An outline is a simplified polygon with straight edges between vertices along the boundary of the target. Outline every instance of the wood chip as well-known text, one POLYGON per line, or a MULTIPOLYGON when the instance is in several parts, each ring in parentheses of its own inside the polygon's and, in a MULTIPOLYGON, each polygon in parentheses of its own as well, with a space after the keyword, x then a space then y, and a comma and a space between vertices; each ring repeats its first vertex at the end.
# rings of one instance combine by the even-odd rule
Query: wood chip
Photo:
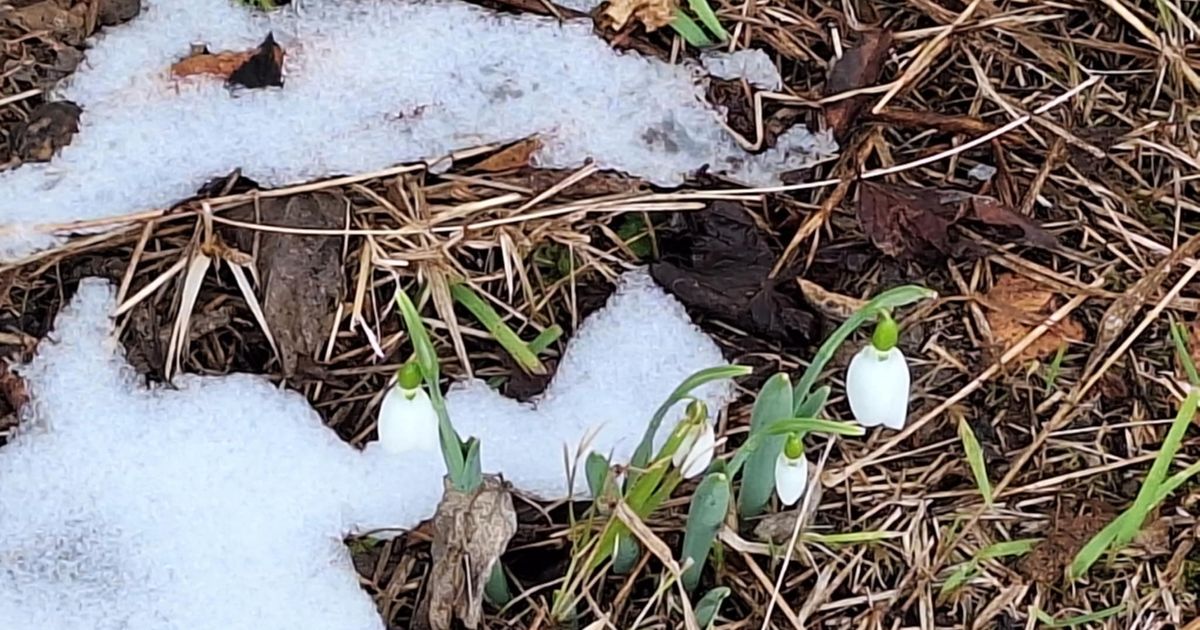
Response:
POLYGON ((647 32, 652 32, 671 23, 674 19, 679 4, 673 0, 609 0, 601 5, 598 14, 598 21, 606 28, 616 31, 622 30, 631 22, 636 22, 642 24, 647 32))
POLYGON ((535 136, 520 141, 509 146, 488 157, 475 166, 474 170, 486 172, 501 172, 529 166, 532 156, 543 145, 535 136))

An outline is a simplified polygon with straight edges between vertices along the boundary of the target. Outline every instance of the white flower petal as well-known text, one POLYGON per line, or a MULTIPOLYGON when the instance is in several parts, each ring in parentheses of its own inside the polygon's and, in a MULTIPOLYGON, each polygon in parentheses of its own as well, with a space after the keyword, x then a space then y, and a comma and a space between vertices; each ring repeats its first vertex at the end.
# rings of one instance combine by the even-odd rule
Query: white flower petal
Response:
POLYGON ((895 430, 902 429, 906 420, 909 397, 910 375, 906 360, 898 347, 882 353, 869 344, 852 358, 846 374, 846 393, 852 411, 858 423, 866 427, 883 425, 895 430))
POLYGON ((776 492, 783 504, 789 507, 794 505, 803 496, 807 486, 808 476, 808 462, 805 456, 790 460, 783 452, 776 459, 775 474, 775 482, 776 492))
POLYGON ((410 399, 400 387, 394 386, 385 395, 380 408, 377 425, 380 445, 389 452, 398 453, 409 451, 420 451, 437 450, 439 445, 438 417, 426 392, 422 389, 417 389, 410 399))
POLYGON ((686 479, 702 474, 710 465, 714 454, 716 438, 713 426, 707 422, 703 422, 702 430, 699 431, 680 468, 682 476, 686 479))

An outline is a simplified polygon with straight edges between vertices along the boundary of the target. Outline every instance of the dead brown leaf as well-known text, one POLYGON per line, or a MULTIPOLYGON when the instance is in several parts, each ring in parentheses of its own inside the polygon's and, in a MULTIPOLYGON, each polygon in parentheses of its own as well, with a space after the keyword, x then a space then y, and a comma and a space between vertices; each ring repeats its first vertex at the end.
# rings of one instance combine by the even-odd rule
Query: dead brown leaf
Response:
POLYGON ((543 145, 536 137, 530 137, 513 144, 490 156, 483 160, 475 166, 475 170, 487 172, 500 172, 529 166, 532 155, 543 145))
POLYGON ((840 321, 847 319, 857 311, 866 305, 867 301, 837 293, 826 289, 814 282, 798 277, 797 281, 806 300, 813 308, 825 316, 840 321))
MULTIPOLYGON (((845 50, 843 56, 833 64, 824 91, 827 96, 874 85, 878 80, 893 40, 892 31, 884 29, 876 29, 863 32, 856 44, 845 50)), ((843 140, 850 132, 866 104, 872 99, 872 95, 862 95, 829 103, 824 109, 827 122, 838 140, 843 140)))
POLYGON ((634 21, 642 24, 647 32, 652 32, 671 23, 678 8, 678 3, 673 0, 608 0, 600 6, 598 13, 598 20, 606 28, 616 31, 624 29, 629 22, 634 21))
POLYGON ((1022 573, 1030 579, 1041 584, 1051 584, 1062 578, 1067 567, 1081 548, 1109 522, 1114 512, 1111 507, 1097 502, 1091 502, 1066 516, 1059 515, 1054 518, 1050 531, 1046 537, 1034 547, 1028 555, 1024 557, 1019 565, 1022 573))
POLYGON ((86 3, 80 3, 72 7, 70 2, 58 0, 43 0, 13 10, 7 14, 8 19, 14 24, 28 31, 46 31, 67 35, 66 40, 72 43, 79 43, 85 38, 86 18, 88 8, 86 3))
MULTIPOLYGON (((325 345, 343 289, 342 238, 333 236, 261 232, 256 267, 262 283, 262 305, 264 317, 278 345, 284 376, 291 376, 325 345)), ((322 229, 341 229, 345 220, 345 204, 340 196, 326 192, 316 192, 280 199, 265 200, 261 206, 261 219, 264 224, 293 228, 322 229)))
POLYGON ((883 253, 901 259, 927 257, 934 253, 954 257, 975 246, 960 240, 952 228, 962 219, 974 220, 993 226, 1019 228, 1025 243, 1050 249, 1057 244, 1056 239, 1032 221, 991 197, 956 190, 928 189, 863 181, 859 189, 858 220, 864 232, 883 253))
POLYGON ((777 258, 767 234, 743 207, 733 202, 717 201, 703 212, 685 213, 678 228, 663 229, 661 240, 664 254, 661 260, 651 264, 650 271, 657 283, 691 309, 733 324, 751 333, 780 342, 802 342, 814 339, 818 332, 818 318, 788 292, 780 290, 791 283, 787 272, 774 279, 769 274, 777 258))
POLYGON ((190 56, 175 63, 171 68, 172 76, 185 77, 199 75, 210 75, 226 79, 229 83, 249 88, 258 88, 282 85, 282 66, 285 55, 284 51, 275 41, 272 34, 268 34, 261 46, 249 51, 225 51, 217 53, 201 52, 190 56))
POLYGON ((28 162, 49 162, 57 151, 71 142, 78 129, 78 124, 82 109, 71 101, 55 101, 42 104, 31 112, 29 120, 16 126, 13 131, 12 140, 14 153, 22 160, 28 162))
POLYGON ((484 587, 492 571, 517 529, 516 515, 507 484, 496 476, 485 476, 479 489, 469 494, 458 492, 448 480, 444 480, 444 494, 434 517, 435 536, 432 549, 432 567, 422 607, 427 614, 417 614, 418 620, 426 620, 432 630, 450 630, 456 617, 468 630, 477 628, 481 620, 484 587))
MULTIPOLYGON (((1011 347, 1037 326, 1056 309, 1057 296, 1054 292, 1045 288, 1035 280, 1015 274, 1000 275, 984 301, 989 310, 986 317, 994 339, 1002 351, 1011 347)), ((1083 340, 1085 333, 1083 327, 1069 315, 1027 347, 1017 359, 1023 361, 1053 355, 1064 342, 1083 340)))
POLYGON ((11 372, 6 362, 0 362, 0 403, 0 407, 6 407, 13 412, 18 412, 30 400, 23 378, 11 372))

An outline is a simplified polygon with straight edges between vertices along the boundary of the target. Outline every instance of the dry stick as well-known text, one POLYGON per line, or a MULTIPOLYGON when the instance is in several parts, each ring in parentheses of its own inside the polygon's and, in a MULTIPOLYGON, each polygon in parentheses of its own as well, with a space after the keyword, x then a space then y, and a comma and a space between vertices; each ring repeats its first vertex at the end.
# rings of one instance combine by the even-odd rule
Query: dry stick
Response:
POLYGON ((41 94, 43 90, 39 88, 34 88, 8 97, 0 98, 0 107, 6 106, 10 104, 16 103, 41 94))
POLYGON ((959 16, 948 27, 927 43, 902 75, 873 107, 870 113, 877 114, 905 87, 911 83, 926 70, 936 56, 948 46, 948 39, 955 29, 967 21, 974 13, 980 4, 982 0, 973 0, 959 16))

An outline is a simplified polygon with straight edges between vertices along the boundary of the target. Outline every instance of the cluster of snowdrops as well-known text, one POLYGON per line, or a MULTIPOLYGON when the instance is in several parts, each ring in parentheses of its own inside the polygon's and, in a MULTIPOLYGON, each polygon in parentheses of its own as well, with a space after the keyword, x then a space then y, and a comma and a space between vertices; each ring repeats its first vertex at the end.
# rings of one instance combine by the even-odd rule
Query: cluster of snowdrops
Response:
MULTIPOLYGON (((709 368, 687 378, 657 410, 628 465, 614 466, 603 454, 593 453, 586 459, 586 477, 593 499, 591 514, 604 519, 602 527, 581 527, 575 542, 586 561, 576 572, 586 576, 609 561, 618 574, 634 567, 642 551, 628 524, 629 513, 645 519, 662 504, 682 481, 702 476, 690 503, 681 560, 683 586, 694 589, 720 530, 731 517, 734 479, 742 479, 736 498, 737 515, 745 519, 766 511, 774 494, 784 506, 793 506, 804 496, 809 480, 809 463, 805 453, 805 439, 808 434, 863 435, 866 428, 880 426, 899 431, 905 425, 911 380, 906 360, 897 345, 899 328, 891 313, 895 308, 936 296, 924 287, 904 286, 881 293, 843 323, 828 337, 795 385, 786 372, 769 377, 755 398, 748 438, 727 457, 714 458, 718 440, 705 405, 689 393, 707 382, 747 375, 750 369, 736 365, 709 368), (821 418, 832 388, 816 384, 829 360, 859 327, 875 321, 874 334, 852 358, 845 375, 845 392, 855 423, 821 418), (686 412, 657 450, 654 437, 667 414, 685 404, 686 412)), ((401 291, 396 297, 414 345, 415 359, 401 368, 383 400, 377 420, 380 446, 395 452, 441 448, 451 482, 463 492, 479 486, 479 442, 473 438, 463 443, 449 422, 438 386, 439 370, 432 346, 411 300, 401 291)), ((564 590, 573 583, 569 575, 564 590)))

